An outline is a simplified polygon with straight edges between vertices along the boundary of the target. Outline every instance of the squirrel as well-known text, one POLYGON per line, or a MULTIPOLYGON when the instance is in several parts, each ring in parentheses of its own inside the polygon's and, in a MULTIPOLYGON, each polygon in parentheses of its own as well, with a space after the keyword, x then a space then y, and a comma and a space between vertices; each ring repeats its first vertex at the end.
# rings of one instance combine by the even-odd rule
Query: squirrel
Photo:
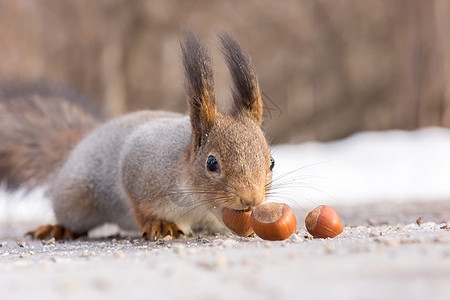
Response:
POLYGON ((233 84, 233 108, 228 112, 220 111, 216 106, 214 82, 210 56, 195 32, 185 32, 181 45, 189 110, 189 115, 163 111, 143 111, 133 112, 105 121, 99 112, 91 108, 87 100, 71 92, 44 84, 24 86, 5 85, 0 88, 0 180, 4 181, 8 190, 23 186, 30 188, 40 185, 46 186, 46 194, 51 201, 57 224, 42 226, 28 233, 34 239, 72 239, 85 235, 92 229, 105 223, 114 223, 124 230, 141 230, 143 238, 154 241, 169 235, 174 238, 195 233, 220 233, 229 232, 222 221, 221 212, 224 207, 239 210, 249 210, 263 203, 270 190, 274 163, 269 146, 261 129, 263 106, 258 80, 249 56, 229 33, 221 33, 219 37, 233 84))

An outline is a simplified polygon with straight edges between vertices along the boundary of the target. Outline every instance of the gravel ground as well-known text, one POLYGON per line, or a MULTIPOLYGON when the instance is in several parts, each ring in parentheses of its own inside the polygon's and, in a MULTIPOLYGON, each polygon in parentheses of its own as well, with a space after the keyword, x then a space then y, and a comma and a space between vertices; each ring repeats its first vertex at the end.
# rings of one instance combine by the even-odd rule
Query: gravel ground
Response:
POLYGON ((109 237, 103 237, 114 232, 114 228, 104 226, 85 239, 67 242, 35 241, 22 237, 27 229, 33 228, 37 224, 9 222, 0 224, 0 298, 5 299, 23 298, 62 299, 98 298, 161 299, 228 299, 232 298, 259 299, 312 298, 319 299, 450 299, 450 224, 450 201, 398 204, 386 203, 373 205, 336 207, 345 226, 343 233, 334 239, 312 239, 304 229, 303 222, 306 211, 296 210, 299 227, 299 232, 284 242, 267 242, 255 237, 245 239, 232 236, 205 236, 166 242, 161 241, 154 243, 141 240, 137 235, 122 234, 109 237), (420 216, 423 220, 420 226, 415 222, 420 216))

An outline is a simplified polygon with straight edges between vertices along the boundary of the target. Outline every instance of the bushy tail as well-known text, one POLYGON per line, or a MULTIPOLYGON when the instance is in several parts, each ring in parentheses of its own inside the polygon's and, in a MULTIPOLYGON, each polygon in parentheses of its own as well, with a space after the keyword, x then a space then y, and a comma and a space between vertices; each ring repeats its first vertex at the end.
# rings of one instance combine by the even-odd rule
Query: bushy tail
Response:
POLYGON ((0 84, 0 182, 5 181, 7 189, 14 189, 21 185, 31 188, 37 185, 45 183, 49 175, 62 164, 72 149, 84 135, 102 122, 101 114, 90 106, 89 102, 72 91, 57 87, 53 87, 45 83, 11 84, 0 84))

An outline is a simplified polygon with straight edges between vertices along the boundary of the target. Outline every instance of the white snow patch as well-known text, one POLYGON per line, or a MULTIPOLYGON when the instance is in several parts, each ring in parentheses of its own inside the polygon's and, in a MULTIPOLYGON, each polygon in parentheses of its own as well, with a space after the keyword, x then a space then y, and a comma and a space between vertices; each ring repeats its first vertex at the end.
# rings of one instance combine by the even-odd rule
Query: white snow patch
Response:
MULTIPOLYGON (((414 131, 404 131, 396 130, 380 132, 362 132, 342 140, 325 143, 307 143, 299 145, 283 145, 274 147, 273 154, 276 161, 276 166, 274 170, 274 178, 292 171, 283 179, 286 183, 283 192, 288 192, 291 199, 303 206, 308 207, 319 204, 353 204, 382 201, 391 201, 396 202, 450 200, 450 130, 432 127, 414 131)), ((273 200, 286 201, 281 194, 273 200)), ((277 179, 273 184, 277 186, 277 179)))

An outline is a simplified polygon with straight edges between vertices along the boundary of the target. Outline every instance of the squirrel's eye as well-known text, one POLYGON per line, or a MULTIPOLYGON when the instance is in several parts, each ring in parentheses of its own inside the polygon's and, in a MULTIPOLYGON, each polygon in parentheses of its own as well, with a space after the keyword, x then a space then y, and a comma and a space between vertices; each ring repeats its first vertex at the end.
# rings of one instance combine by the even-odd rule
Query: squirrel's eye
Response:
POLYGON ((206 166, 208 170, 208 171, 213 172, 218 172, 219 170, 219 165, 217 160, 215 156, 211 155, 207 158, 206 166))
POLYGON ((273 157, 271 157, 270 162, 270 171, 272 171, 275 165, 275 161, 273 157))

